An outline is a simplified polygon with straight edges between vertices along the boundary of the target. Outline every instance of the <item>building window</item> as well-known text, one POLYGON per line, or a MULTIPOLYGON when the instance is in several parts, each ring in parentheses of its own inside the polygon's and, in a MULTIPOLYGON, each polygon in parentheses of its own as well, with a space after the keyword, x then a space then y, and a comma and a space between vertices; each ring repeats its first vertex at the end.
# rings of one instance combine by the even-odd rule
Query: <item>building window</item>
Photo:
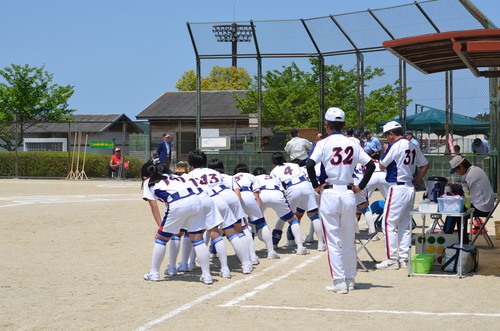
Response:
POLYGON ((63 138, 25 138, 23 144, 23 151, 67 151, 67 139, 63 138))

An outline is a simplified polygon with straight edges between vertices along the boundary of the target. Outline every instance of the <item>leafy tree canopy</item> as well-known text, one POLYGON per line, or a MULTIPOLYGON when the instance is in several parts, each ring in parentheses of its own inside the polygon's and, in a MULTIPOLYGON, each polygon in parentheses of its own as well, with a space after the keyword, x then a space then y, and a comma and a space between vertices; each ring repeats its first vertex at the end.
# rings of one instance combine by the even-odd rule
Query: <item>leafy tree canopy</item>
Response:
MULTIPOLYGON (((283 130, 287 130, 294 127, 323 127, 322 121, 319 117, 319 80, 320 64, 317 58, 310 59, 312 67, 310 72, 303 71, 294 62, 289 66, 283 66, 283 71, 277 70, 267 71, 262 79, 262 126, 283 130)), ((342 65, 324 65, 325 75, 325 108, 338 107, 344 110, 346 114, 346 127, 356 127, 363 124, 358 122, 357 109, 357 78, 355 69, 345 71, 342 65)), ((377 122, 390 120, 399 113, 399 95, 397 82, 393 85, 387 85, 375 90, 371 90, 365 98, 365 128, 375 130, 377 122)), ((255 83, 250 86, 245 98, 239 99, 235 96, 237 102, 235 106, 245 113, 257 113, 257 87, 255 83)), ((368 67, 364 70, 364 83, 384 75, 383 69, 368 67)))
MULTIPOLYGON (((252 78, 244 68, 226 67, 214 66, 207 77, 201 77, 201 90, 246 90, 252 82, 252 78)), ((196 91, 196 75, 193 69, 184 73, 174 87, 179 91, 196 91)))
POLYGON ((16 126, 8 122, 18 122, 17 129, 20 138, 18 142, 18 146, 22 145, 23 134, 26 129, 41 122, 62 121, 62 116, 72 114, 75 110, 68 108, 68 100, 74 93, 73 86, 60 86, 56 84, 50 85, 54 75, 44 70, 44 65, 40 68, 12 64, 11 67, 5 67, 0 73, 5 82, 0 82, 0 121, 5 123, 0 123, 0 146, 8 150, 15 150, 15 135, 16 126))

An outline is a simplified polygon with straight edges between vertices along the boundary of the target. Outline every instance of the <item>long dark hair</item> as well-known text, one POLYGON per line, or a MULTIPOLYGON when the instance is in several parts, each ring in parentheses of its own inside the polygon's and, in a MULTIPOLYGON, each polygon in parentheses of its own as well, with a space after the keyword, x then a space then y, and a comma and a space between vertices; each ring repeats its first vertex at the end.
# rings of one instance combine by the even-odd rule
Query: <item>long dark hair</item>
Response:
POLYGON ((168 169, 165 165, 161 163, 155 164, 148 162, 143 165, 141 169, 141 177, 143 180, 143 184, 145 180, 149 178, 150 179, 147 187, 151 187, 165 178, 162 174, 167 174, 171 173, 170 169, 168 169))

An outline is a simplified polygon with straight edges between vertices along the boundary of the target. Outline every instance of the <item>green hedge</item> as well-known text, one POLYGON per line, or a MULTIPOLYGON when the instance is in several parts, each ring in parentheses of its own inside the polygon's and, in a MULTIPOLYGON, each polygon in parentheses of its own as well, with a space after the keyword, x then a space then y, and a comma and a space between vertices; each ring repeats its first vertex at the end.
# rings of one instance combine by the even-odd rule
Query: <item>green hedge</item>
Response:
MULTIPOLYGON (((73 153, 63 152, 18 152, 18 177, 38 177, 61 178, 66 178, 70 172, 72 163, 73 163, 73 172, 76 172, 77 162, 77 158, 72 157, 73 153)), ((109 161, 111 156, 87 153, 86 152, 84 169, 82 169, 83 159, 83 153, 81 152, 78 167, 78 172, 84 170, 88 178, 103 178, 107 177, 109 161)), ((0 177, 11 177, 15 176, 15 169, 16 157, 15 152, 0 152, 0 177)), ((144 162, 137 158, 125 156, 125 161, 130 161, 129 170, 132 178, 140 178, 140 170, 144 162)))

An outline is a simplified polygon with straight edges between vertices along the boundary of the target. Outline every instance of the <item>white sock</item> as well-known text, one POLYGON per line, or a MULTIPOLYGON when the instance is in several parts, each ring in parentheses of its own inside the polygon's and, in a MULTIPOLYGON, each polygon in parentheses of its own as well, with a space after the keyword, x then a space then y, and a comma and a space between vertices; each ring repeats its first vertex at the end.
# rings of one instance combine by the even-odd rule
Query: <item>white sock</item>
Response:
POLYGON ((369 232, 370 233, 372 233, 376 231, 375 228, 373 216, 371 211, 366 211, 364 214, 365 220, 368 226, 369 232))
POLYGON ((318 239, 318 245, 322 244, 324 245, 325 243, 323 231, 322 223, 320 219, 317 219, 311 222, 313 226, 315 231, 314 231, 318 239))
POLYGON ((248 226, 245 230, 244 228, 243 231, 245 234, 247 242, 249 254, 250 258, 251 257, 256 255, 255 248, 255 247, 252 234, 249 229, 248 226))
MULTIPOLYGON (((238 236, 242 244, 244 253, 247 258, 244 260, 248 259, 249 261, 251 256, 249 249, 248 239, 244 232, 240 233, 238 233, 238 236)), ((243 261, 241 257, 239 261, 243 261)))
POLYGON ((181 244, 182 248, 181 253, 181 261, 184 263, 188 263, 190 255, 193 250, 193 247, 191 242, 189 238, 189 234, 187 234, 183 236, 181 244))
POLYGON ((246 264, 250 263, 248 251, 249 250, 245 250, 245 247, 242 240, 240 238, 238 234, 239 233, 233 232, 235 233, 231 234, 227 237, 231 244, 235 252, 239 259, 242 264, 246 264))
POLYGON ((270 230, 268 226, 266 224, 264 227, 258 230, 260 233, 260 235, 268 250, 268 252, 274 252, 273 244, 272 239, 272 235, 270 230))
POLYGON ((158 239, 155 243, 152 256, 152 266, 151 271, 154 272, 159 272, 159 270, 164 259, 166 252, 166 246, 163 240, 159 243, 158 244, 158 239))
POLYGON ((295 238, 295 242, 297 245, 297 249, 302 249, 303 246, 302 241, 302 235, 300 227, 301 226, 297 223, 295 223, 291 225, 291 231, 295 238))
POLYGON ((192 242, 195 251, 202 271, 202 276, 210 276, 210 266, 209 255, 209 251, 206 245, 204 243, 202 238, 198 241, 192 242))
POLYGON ((225 244, 223 240, 222 236, 220 236, 211 240, 214 242, 215 246, 221 266, 222 270, 228 268, 227 256, 227 252, 225 244))
POLYGON ((180 248, 180 237, 175 235, 171 237, 170 242, 169 261, 170 267, 176 267, 176 262, 177 258, 180 248))
POLYGON ((196 264, 196 252, 193 247, 191 243, 191 252, 189 256, 188 263, 189 264, 196 264))

